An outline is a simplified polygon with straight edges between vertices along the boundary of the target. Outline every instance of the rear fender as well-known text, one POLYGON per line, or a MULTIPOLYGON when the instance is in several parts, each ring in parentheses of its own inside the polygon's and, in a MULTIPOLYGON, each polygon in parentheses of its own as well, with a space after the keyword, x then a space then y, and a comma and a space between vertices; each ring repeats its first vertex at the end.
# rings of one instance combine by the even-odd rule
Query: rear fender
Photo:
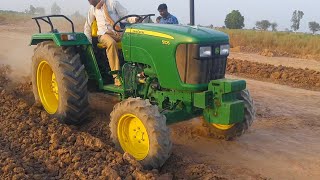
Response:
POLYGON ((61 46, 70 46, 85 45, 89 45, 91 44, 88 40, 84 33, 39 33, 37 34, 33 34, 31 40, 30 45, 36 45, 44 41, 54 41, 56 45, 61 46), (61 35, 74 35, 75 37, 75 39, 73 40, 69 40, 65 41, 61 39, 61 35))

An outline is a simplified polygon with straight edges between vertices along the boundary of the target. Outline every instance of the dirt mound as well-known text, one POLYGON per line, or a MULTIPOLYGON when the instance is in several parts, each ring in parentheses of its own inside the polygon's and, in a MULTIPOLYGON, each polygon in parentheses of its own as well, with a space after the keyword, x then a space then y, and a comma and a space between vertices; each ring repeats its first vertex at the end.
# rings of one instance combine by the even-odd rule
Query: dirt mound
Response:
POLYGON ((253 53, 268 57, 283 57, 298 58, 312 60, 320 60, 320 58, 318 55, 304 54, 296 54, 290 53, 283 51, 278 51, 274 49, 260 49, 255 47, 249 46, 236 46, 230 49, 232 50, 230 51, 234 52, 253 53))
POLYGON ((252 62, 244 60, 232 59, 228 59, 227 72, 230 74, 234 74, 260 80, 272 81, 273 82, 292 86, 294 87, 298 87, 306 89, 316 90, 320 90, 320 72, 312 70, 307 69, 298 69, 290 67, 281 66, 274 66, 274 65, 252 62))
POLYGON ((273 50, 267 49, 265 49, 261 51, 257 54, 264 56, 271 57, 290 57, 290 54, 285 52, 280 52, 273 50))

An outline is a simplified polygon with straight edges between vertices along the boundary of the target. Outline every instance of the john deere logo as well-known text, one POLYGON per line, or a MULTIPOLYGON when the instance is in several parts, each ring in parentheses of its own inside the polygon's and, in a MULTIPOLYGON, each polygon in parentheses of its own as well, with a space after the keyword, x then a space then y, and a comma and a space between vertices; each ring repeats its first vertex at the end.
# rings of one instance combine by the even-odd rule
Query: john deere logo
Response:
POLYGON ((216 55, 220 54, 220 48, 218 47, 216 48, 215 49, 215 53, 216 55))

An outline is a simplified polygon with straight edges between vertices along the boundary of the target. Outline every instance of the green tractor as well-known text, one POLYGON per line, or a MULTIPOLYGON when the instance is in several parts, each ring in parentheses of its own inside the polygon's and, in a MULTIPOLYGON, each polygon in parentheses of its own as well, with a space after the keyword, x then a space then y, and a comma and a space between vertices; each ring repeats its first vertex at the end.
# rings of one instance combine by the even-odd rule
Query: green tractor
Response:
MULTIPOLYGON (((32 62, 32 78, 33 90, 36 102, 40 103, 48 113, 65 123, 75 125, 83 123, 88 118, 88 94, 89 90, 102 92, 120 97, 119 103, 115 105, 110 116, 110 124, 111 138, 118 149, 123 152, 127 152, 135 158, 147 169, 160 168, 170 156, 172 145, 167 125, 188 120, 195 117, 200 117, 212 135, 216 138, 230 140, 243 134, 253 122, 255 114, 253 102, 244 80, 225 79, 225 75, 227 60, 229 53, 229 38, 226 34, 211 29, 193 26, 173 25, 164 25, 149 23, 128 24, 121 30, 123 34, 121 44, 119 44, 119 53, 122 57, 121 72, 109 72, 105 51, 94 38, 91 45, 84 34, 75 32, 72 21, 63 15, 35 17, 40 32, 32 36, 31 45, 36 45, 32 62), (71 23, 72 32, 66 33, 61 33, 53 27, 51 17, 63 17, 71 23), (51 32, 42 34, 39 21, 43 21, 51 25, 51 32), (112 73, 117 73, 121 78, 122 86, 113 86, 112 73)), ((118 23, 129 17, 147 18, 152 15, 130 15, 119 19, 118 23)))

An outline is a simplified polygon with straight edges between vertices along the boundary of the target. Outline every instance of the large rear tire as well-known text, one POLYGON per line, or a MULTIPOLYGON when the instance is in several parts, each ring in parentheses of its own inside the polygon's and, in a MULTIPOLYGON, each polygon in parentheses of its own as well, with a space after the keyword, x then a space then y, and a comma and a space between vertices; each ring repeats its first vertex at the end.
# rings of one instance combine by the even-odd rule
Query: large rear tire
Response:
POLYGON ((48 113, 62 121, 62 122, 67 124, 78 125, 82 123, 87 119, 89 103, 88 102, 88 95, 87 84, 88 80, 85 71, 84 65, 82 65, 79 54, 78 55, 72 47, 64 48, 56 45, 51 41, 46 41, 38 44, 34 51, 34 55, 32 59, 32 77, 33 91, 36 103, 41 103, 44 108, 48 113))
POLYGON ((247 89, 242 91, 238 94, 238 99, 244 101, 244 107, 245 105, 244 112, 244 117, 243 121, 235 124, 229 125, 209 124, 202 116, 201 118, 203 121, 203 125, 208 128, 209 132, 210 135, 218 139, 231 140, 244 134, 249 128, 253 122, 255 118, 255 110, 254 103, 252 99, 248 90, 247 89))
POLYGON ((146 170, 147 169, 160 168, 170 156, 171 152, 172 144, 170 140, 169 128, 166 125, 166 117, 160 114, 157 106, 151 105, 149 101, 138 98, 130 98, 115 105, 115 106, 111 114, 110 131, 111 129, 111 137, 117 149, 123 152, 127 152, 140 162, 146 170))

